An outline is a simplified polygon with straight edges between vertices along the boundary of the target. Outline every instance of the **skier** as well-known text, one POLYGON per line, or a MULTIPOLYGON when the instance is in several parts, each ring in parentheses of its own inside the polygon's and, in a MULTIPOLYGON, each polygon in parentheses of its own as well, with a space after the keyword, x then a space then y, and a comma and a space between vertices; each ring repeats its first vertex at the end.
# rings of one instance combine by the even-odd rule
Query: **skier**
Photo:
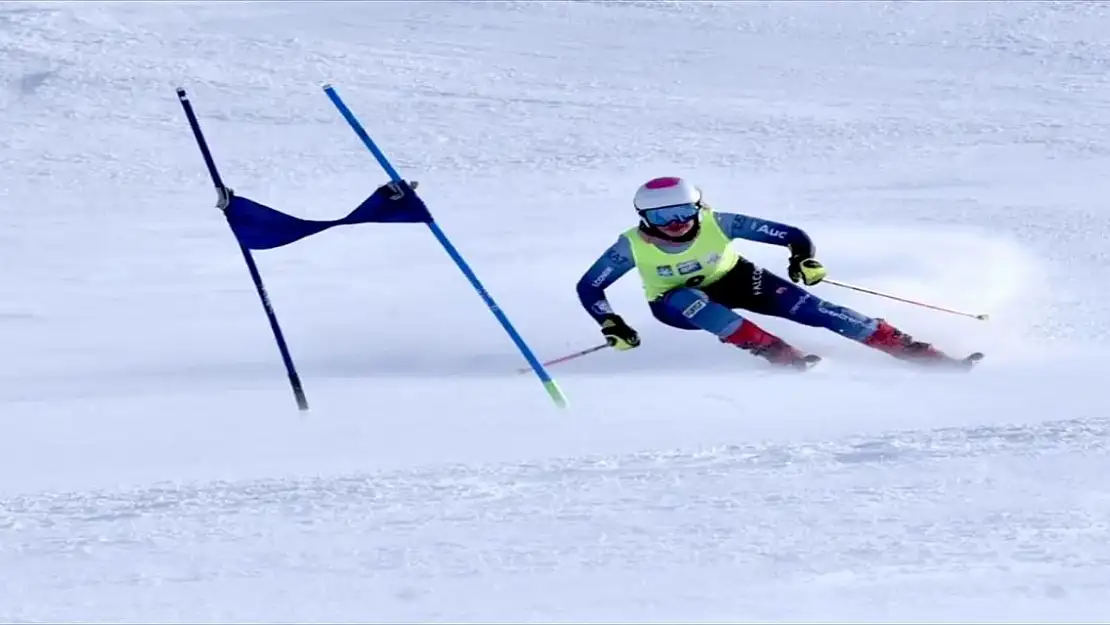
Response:
POLYGON ((614 313, 603 291, 630 270, 637 269, 654 318, 673 328, 709 331, 724 343, 734 345, 778 365, 806 368, 819 361, 821 357, 804 353, 732 310, 741 309, 826 329, 900 359, 920 363, 968 366, 982 356, 977 353, 963 360, 950 357, 926 343, 919 342, 882 319, 869 317, 818 297, 793 283, 815 286, 826 277, 826 269, 814 258, 815 248, 809 236, 799 228, 742 214, 716 212, 704 202, 700 188, 679 177, 659 177, 646 182, 637 191, 632 201, 641 221, 626 232, 588 269, 576 285, 581 304, 599 324, 608 344, 623 351, 640 345, 638 333, 614 313), (740 256, 729 243, 736 238, 788 247, 790 253, 787 272, 792 283, 740 256))

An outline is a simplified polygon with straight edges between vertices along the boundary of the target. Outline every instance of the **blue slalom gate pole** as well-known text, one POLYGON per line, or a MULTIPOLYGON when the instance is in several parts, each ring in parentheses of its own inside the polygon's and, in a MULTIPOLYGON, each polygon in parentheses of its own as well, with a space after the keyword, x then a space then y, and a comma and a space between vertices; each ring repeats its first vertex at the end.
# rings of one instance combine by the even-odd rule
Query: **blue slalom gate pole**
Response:
MULTIPOLYGON (((566 397, 500 308, 487 291, 478 278, 433 218, 426 223, 435 237, 489 308, 511 338, 541 381, 554 402, 560 407, 565 407, 567 403, 566 397)), ((402 178, 393 167, 331 85, 324 85, 323 89, 329 98, 389 176, 393 182, 401 182, 402 178)))
MULTIPOLYGON (((308 410, 307 399, 274 310, 267 293, 257 266, 249 249, 235 236, 260 299, 276 341, 294 393, 299 410, 304 411, 308 410)), ((209 173, 219 195, 218 207, 225 211, 232 192, 224 185, 185 90, 179 87, 176 91, 206 165, 209 173)))

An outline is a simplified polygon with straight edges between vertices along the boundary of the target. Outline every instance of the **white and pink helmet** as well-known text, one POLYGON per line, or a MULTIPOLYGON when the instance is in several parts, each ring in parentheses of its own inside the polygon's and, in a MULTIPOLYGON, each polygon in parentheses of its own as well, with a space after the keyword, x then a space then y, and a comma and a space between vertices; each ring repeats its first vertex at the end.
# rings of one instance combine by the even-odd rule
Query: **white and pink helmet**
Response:
POLYGON ((696 186, 682 178, 674 177, 661 177, 650 180, 639 187, 635 194, 633 201, 636 210, 649 225, 659 227, 675 223, 687 222, 695 220, 701 207, 702 193, 696 186))
POLYGON ((685 180, 677 177, 661 177, 650 180, 639 187, 635 194, 633 201, 635 208, 639 211, 643 211, 685 204, 698 204, 701 199, 701 192, 697 187, 685 180))

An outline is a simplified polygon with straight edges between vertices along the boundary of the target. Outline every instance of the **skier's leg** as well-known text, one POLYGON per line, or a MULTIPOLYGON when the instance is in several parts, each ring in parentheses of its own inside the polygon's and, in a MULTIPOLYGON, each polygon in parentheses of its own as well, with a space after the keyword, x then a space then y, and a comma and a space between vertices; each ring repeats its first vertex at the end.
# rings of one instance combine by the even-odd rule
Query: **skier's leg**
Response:
POLYGON ((725 306, 710 299, 703 290, 692 288, 679 288, 669 292, 662 298, 651 303, 650 308, 657 319, 670 326, 685 329, 700 329, 716 335, 722 342, 734 345, 762 357, 775 364, 804 366, 805 355, 775 336, 765 331, 725 306))
POLYGON ((797 285, 768 271, 761 271, 757 277, 759 295, 753 298, 748 307, 755 312, 785 318, 809 326, 824 328, 900 359, 923 362, 951 362, 955 360, 926 343, 918 341, 880 318, 869 317, 850 308, 833 303, 816 296, 797 285))

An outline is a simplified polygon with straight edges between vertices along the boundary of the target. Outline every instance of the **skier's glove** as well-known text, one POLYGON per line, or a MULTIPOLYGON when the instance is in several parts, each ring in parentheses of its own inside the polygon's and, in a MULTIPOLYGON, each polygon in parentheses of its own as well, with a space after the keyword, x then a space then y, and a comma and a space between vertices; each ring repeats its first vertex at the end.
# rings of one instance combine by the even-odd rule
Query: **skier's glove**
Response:
POLYGON ((622 351, 634 348, 640 345, 640 340, 636 331, 627 325, 621 317, 614 314, 606 316, 601 325, 602 333, 606 338, 607 343, 612 347, 622 351))
POLYGON ((827 272, 820 262, 811 258, 791 257, 788 268, 788 275, 791 280, 796 283, 800 280, 807 286, 812 286, 822 281, 826 277, 827 272))

